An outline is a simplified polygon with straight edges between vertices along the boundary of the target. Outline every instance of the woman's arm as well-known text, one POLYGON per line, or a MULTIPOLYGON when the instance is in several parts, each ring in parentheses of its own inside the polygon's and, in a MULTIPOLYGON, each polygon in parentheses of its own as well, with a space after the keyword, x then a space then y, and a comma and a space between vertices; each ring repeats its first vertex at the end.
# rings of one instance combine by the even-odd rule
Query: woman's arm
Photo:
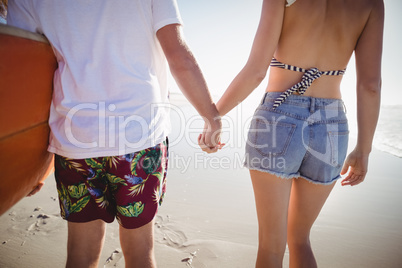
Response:
POLYGON ((357 43, 355 50, 356 66, 357 88, 357 110, 358 134, 357 145, 345 162, 342 172, 344 175, 350 167, 349 175, 342 181, 342 185, 356 185, 363 181, 367 172, 368 162, 368 158, 371 151, 374 134, 378 119, 380 106, 381 82, 381 63, 383 36, 384 14, 384 5, 382 0, 375 0, 375 4, 364 29, 357 43))
POLYGON ((270 62, 279 40, 282 28, 285 5, 285 0, 264 0, 262 10, 260 21, 257 31, 249 57, 248 61, 244 67, 231 83, 217 104, 218 111, 222 117, 246 98, 262 81, 265 78, 270 62))

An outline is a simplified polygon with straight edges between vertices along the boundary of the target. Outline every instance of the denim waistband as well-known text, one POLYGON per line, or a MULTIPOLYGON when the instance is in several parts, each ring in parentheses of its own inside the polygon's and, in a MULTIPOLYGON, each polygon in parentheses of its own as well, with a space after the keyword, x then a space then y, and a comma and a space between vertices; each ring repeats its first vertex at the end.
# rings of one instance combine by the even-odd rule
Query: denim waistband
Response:
MULTIPOLYGON (((283 104, 287 104, 300 107, 307 108, 312 112, 321 109, 334 109, 344 111, 346 114, 346 107, 341 99, 321 98, 317 98, 308 96, 298 95, 289 95, 283 104)), ((273 106, 274 102, 283 92, 266 92, 262 98, 261 105, 267 106, 273 106)))

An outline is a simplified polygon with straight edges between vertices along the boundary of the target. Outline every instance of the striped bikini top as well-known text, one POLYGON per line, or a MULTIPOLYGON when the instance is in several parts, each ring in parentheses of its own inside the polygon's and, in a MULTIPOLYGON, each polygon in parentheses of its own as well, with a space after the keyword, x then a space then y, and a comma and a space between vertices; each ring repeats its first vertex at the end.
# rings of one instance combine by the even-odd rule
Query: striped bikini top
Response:
POLYGON ((273 109, 275 109, 281 105, 286 99, 290 95, 297 91, 302 96, 305 92, 311 85, 315 80, 319 78, 323 75, 336 76, 343 75, 347 69, 342 70, 332 71, 321 71, 317 68, 311 68, 307 70, 305 69, 290 65, 280 62, 274 58, 271 61, 270 66, 299 72, 303 72, 304 74, 300 82, 296 84, 282 93, 274 102, 273 109))

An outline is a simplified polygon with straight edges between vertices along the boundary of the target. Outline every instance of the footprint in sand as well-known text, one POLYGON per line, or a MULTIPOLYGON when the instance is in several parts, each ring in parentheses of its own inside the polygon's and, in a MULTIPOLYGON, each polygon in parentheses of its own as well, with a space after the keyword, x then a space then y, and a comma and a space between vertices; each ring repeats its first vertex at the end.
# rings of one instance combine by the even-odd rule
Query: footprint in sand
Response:
POLYGON ((118 262, 122 259, 123 255, 121 250, 119 249, 115 249, 107 259, 104 264, 104 268, 115 267, 117 267, 118 262))
POLYGON ((195 252, 190 253, 190 256, 181 260, 181 262, 187 263, 186 264, 187 266, 191 268, 194 266, 192 266, 193 260, 196 256, 197 255, 197 251, 193 251, 195 252))
POLYGON ((50 217, 48 215, 44 214, 40 214, 36 217, 36 221, 30 225, 27 229, 28 232, 30 233, 39 232, 43 226, 47 224, 47 222, 50 217))
POLYGON ((176 248, 181 248, 186 241, 187 243, 187 238, 184 232, 181 231, 177 228, 171 223, 170 224, 170 219, 167 215, 165 219, 161 216, 157 216, 155 223, 156 228, 155 233, 155 237, 157 242, 176 248))
MULTIPOLYGON (((29 225, 26 229, 29 232, 27 233, 33 235, 39 232, 45 233, 49 233, 58 229, 56 225, 59 225, 61 221, 62 222, 61 218, 57 215, 49 215, 44 213, 40 213, 36 216, 32 214, 29 218, 29 222, 30 221, 34 218, 34 222, 29 225)), ((34 210, 34 212, 35 212, 39 210, 34 210)))

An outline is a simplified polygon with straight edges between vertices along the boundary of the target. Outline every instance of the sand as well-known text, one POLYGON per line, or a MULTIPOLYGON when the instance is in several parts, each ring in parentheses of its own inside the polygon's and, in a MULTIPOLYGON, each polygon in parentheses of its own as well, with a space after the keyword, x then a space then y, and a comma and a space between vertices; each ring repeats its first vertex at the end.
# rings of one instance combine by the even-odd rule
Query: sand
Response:
MULTIPOLYGON (((164 268, 191 267, 243 268, 254 267, 257 249, 257 223, 252 186, 246 169, 239 167, 237 156, 242 154, 243 148, 226 148, 213 156, 202 153, 185 142, 172 145, 170 152, 171 162, 168 175, 168 193, 155 220, 155 250, 158 267, 164 268)), ((371 157, 370 169, 365 182, 355 187, 343 187, 337 184, 323 209, 312 230, 311 239, 319 267, 330 268, 356 267, 373 268, 402 268, 402 256, 400 252, 402 245, 402 159, 383 152, 374 150, 371 157)), ((64 267, 66 256, 67 224, 60 217, 56 190, 53 175, 50 175, 43 189, 35 196, 24 199, 0 217, 0 267, 12 268, 37 267, 64 267)), ((108 225, 106 239, 99 267, 125 267, 118 239, 118 223, 108 225)), ((289 267, 285 253, 284 267, 289 267)))

